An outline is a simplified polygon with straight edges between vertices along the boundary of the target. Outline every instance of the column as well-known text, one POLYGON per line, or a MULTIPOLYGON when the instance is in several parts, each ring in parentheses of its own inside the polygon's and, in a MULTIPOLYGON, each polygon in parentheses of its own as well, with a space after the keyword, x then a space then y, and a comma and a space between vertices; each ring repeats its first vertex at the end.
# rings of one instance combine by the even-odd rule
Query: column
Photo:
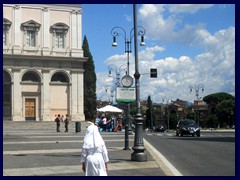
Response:
POLYGON ((49 26, 50 28, 49 21, 49 9, 47 7, 43 7, 42 10, 42 24, 41 22, 42 28, 42 45, 41 43, 42 49, 42 55, 50 55, 50 36, 51 34, 49 32, 49 26))
POLYGON ((70 38, 71 53, 72 57, 83 57, 82 44, 82 11, 78 10, 72 10, 71 15, 71 28, 70 26, 71 32, 71 40, 70 38))
POLYGON ((14 68, 13 70, 12 68, 13 76, 13 88, 12 93, 13 91, 12 98, 12 111, 13 121, 23 121, 25 120, 23 116, 23 110, 24 108, 22 106, 23 104, 21 96, 21 91, 20 80, 21 82, 20 75, 20 68, 14 68))
POLYGON ((21 28, 20 30, 21 24, 21 10, 19 5, 14 5, 13 8, 13 54, 21 54, 21 36, 22 38, 21 32, 21 28))
POLYGON ((50 78, 49 74, 50 70, 46 69, 44 69, 43 71, 42 69, 42 74, 43 78, 42 80, 41 97, 41 120, 44 121, 51 121, 52 119, 50 112, 50 85, 49 87, 50 78))
POLYGON ((72 120, 74 121, 78 120, 83 121, 85 121, 84 108, 84 98, 83 93, 84 95, 83 88, 83 71, 81 70, 77 70, 75 71, 71 71, 72 76, 72 80, 71 97, 71 102, 72 116, 72 120))

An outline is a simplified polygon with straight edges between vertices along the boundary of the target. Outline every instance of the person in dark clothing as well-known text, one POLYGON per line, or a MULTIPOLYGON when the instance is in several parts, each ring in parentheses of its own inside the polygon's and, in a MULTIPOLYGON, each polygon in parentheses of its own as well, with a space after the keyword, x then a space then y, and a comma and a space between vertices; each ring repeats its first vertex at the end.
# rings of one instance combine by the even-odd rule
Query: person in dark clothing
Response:
POLYGON ((64 121, 65 125, 65 132, 68 132, 68 127, 70 120, 69 116, 68 115, 67 113, 66 116, 66 117, 64 121))
POLYGON ((57 132, 60 132, 60 114, 58 114, 58 115, 55 119, 57 130, 56 128, 57 132))

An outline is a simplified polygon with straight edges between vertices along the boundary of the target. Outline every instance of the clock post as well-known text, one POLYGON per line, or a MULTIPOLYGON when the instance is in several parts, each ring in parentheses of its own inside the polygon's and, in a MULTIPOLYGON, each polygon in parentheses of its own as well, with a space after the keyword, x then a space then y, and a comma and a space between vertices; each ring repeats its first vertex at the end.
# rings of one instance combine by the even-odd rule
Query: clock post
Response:
MULTIPOLYGON (((113 41, 112 45, 113 47, 117 47, 117 43, 116 41, 117 37, 121 35, 124 39, 125 43, 125 53, 127 53, 127 74, 129 77, 129 54, 132 52, 131 49, 132 40, 134 36, 134 28, 130 31, 130 35, 128 40, 126 32, 122 27, 116 26, 111 31, 111 33, 113 37, 113 41)), ((127 117, 126 121, 127 121, 126 125, 128 129, 128 133, 127 136, 130 134, 132 134, 132 125, 130 117, 129 119, 130 107, 130 103, 126 103, 127 108, 126 117, 127 117)), ((138 29, 137 36, 141 36, 141 41, 140 46, 145 46, 144 38, 145 30, 143 27, 139 26, 137 26, 137 31, 138 29)), ((130 75, 130 78, 128 77, 121 79, 123 80, 122 83, 124 87, 131 87, 130 84, 132 85, 133 79, 130 75)), ((129 148, 124 148, 127 149, 129 148)))

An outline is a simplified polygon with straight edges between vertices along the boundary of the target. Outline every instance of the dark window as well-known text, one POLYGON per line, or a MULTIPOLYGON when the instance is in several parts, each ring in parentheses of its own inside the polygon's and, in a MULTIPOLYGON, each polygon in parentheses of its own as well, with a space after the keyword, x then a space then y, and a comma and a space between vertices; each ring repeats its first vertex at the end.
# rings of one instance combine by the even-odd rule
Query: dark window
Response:
POLYGON ((51 81, 52 82, 60 82, 67 83, 68 81, 68 80, 64 74, 60 73, 56 73, 52 76, 51 81))
POLYGON ((36 82, 40 82, 39 77, 35 72, 27 72, 27 74, 26 72, 22 78, 22 81, 29 81, 36 82))

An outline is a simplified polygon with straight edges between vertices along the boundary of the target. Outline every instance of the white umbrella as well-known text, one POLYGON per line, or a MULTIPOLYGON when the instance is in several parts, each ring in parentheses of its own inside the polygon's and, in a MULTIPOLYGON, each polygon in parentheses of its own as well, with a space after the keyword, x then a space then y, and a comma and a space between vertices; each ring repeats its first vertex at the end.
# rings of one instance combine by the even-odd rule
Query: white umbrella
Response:
POLYGON ((109 105, 106 106, 98 109, 97 110, 97 111, 102 112, 119 112, 119 113, 123 112, 123 110, 113 106, 109 105))

